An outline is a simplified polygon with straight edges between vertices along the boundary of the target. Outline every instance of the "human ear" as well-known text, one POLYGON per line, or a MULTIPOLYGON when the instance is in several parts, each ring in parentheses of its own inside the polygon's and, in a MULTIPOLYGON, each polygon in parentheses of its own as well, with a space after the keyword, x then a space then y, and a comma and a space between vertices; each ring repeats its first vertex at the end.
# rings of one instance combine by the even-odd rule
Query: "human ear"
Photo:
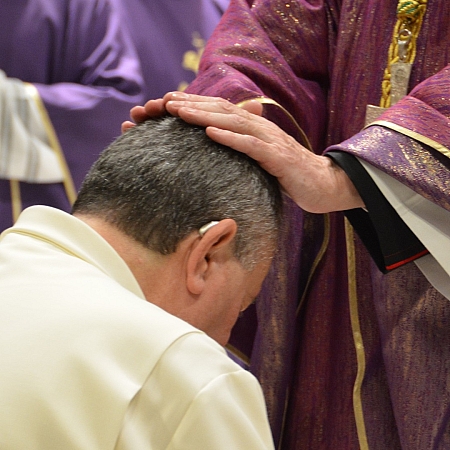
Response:
POLYGON ((187 262, 187 276, 186 285, 188 290, 195 295, 199 295, 204 289, 208 276, 211 264, 211 259, 217 260, 219 255, 226 257, 232 254, 230 244, 232 243, 237 231, 237 223, 232 219, 224 219, 211 226, 204 233, 199 235, 193 244, 187 262))

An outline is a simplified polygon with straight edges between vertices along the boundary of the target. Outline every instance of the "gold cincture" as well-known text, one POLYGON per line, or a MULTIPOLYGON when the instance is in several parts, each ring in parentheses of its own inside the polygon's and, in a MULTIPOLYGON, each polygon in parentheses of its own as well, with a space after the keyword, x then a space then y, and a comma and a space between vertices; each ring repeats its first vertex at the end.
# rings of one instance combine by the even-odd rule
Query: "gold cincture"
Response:
POLYGON ((372 123, 390 106, 394 104, 407 94, 412 65, 416 55, 416 43, 421 27, 426 9, 427 0, 400 0, 397 9, 397 21, 394 29, 392 41, 389 50, 388 63, 384 73, 382 85, 382 95, 379 106, 372 105, 368 105, 366 111, 366 118, 365 125, 372 123))

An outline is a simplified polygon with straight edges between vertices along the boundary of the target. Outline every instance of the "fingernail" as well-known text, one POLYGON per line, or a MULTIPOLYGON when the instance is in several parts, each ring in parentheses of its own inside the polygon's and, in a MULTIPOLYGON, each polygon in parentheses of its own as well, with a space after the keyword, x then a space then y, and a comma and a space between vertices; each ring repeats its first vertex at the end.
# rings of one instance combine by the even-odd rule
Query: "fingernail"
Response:
POLYGON ((175 100, 185 100, 189 98, 189 95, 185 93, 179 92, 175 92, 171 94, 171 97, 175 100))

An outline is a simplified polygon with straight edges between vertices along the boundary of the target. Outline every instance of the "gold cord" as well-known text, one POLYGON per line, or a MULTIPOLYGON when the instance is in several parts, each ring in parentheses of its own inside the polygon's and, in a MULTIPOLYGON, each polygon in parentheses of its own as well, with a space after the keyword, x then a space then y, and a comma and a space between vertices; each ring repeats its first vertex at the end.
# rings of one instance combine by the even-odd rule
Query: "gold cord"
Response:
POLYGON ((348 290, 350 313, 351 325, 357 360, 357 373, 353 389, 353 404, 355 420, 360 450, 369 450, 369 448, 367 436, 362 403, 362 387, 364 380, 366 369, 366 365, 364 345, 359 317, 358 304, 356 266, 356 257, 354 239, 354 231, 349 221, 345 218, 345 229, 347 256, 348 274, 348 290))
POLYGON ((410 40, 407 44, 407 50, 405 58, 402 62, 411 63, 414 61, 416 54, 416 44, 426 10, 427 0, 399 0, 397 8, 397 21, 394 30, 391 44, 389 48, 388 57, 388 63, 384 73, 382 84, 382 97, 379 105, 384 108, 391 106, 391 100, 390 96, 391 90, 391 65, 400 61, 399 50, 399 42, 410 40))

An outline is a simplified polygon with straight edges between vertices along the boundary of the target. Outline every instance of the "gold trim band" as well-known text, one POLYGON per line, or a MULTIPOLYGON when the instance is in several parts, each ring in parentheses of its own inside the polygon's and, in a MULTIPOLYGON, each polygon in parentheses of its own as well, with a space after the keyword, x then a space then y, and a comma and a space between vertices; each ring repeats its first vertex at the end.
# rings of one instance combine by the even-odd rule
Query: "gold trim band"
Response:
MULTIPOLYGON (((322 243, 318 253, 313 263, 303 292, 297 308, 296 313, 298 315, 304 302, 309 285, 314 274, 328 247, 330 234, 330 219, 328 214, 324 214, 324 235, 322 243)), ((257 97, 238 103, 237 106, 241 107, 250 101, 256 101, 262 104, 272 105, 280 108, 296 128, 302 137, 304 147, 312 152, 313 150, 310 141, 303 130, 289 111, 277 102, 275 100, 265 97, 257 97)))
POLYGON ((308 138, 306 134, 289 111, 273 99, 265 97, 254 97, 256 98, 249 99, 238 103, 237 106, 240 107, 251 101, 256 101, 264 105, 264 104, 276 106, 282 110, 294 125, 301 136, 303 141, 302 145, 312 152, 312 147, 308 138))
POLYGON ((357 292, 356 281, 356 264, 353 229, 349 221, 345 218, 345 228, 348 270, 348 287, 349 301, 351 324, 357 360, 357 374, 354 385, 353 392, 353 403, 355 419, 360 448, 362 450, 369 450, 363 412, 361 390, 366 368, 364 345, 359 321, 357 292))
POLYGON ((330 214, 324 214, 324 234, 321 246, 315 258, 310 270, 307 281, 297 308, 296 311, 296 315, 298 316, 302 307, 304 303, 307 292, 314 274, 326 251, 328 247, 330 235, 330 214))
MULTIPOLYGON (((329 214, 323 214, 324 220, 324 234, 321 246, 318 253, 315 258, 310 270, 305 288, 300 299, 296 312, 297 316, 300 313, 311 281, 314 274, 328 247, 330 235, 330 218, 329 214)), ((277 102, 275 100, 265 97, 255 97, 257 98, 248 99, 237 104, 237 106, 241 107, 250 101, 254 100, 262 104, 272 105, 278 107, 287 117, 296 128, 303 141, 302 145, 310 151, 313 151, 311 144, 306 134, 289 111, 277 102)), ((289 395, 289 386, 286 392, 286 396, 284 410, 282 425, 282 429, 284 431, 289 395)), ((281 438, 278 449, 282 448, 283 431, 281 433, 281 438)))
POLYGON ((20 188, 20 184, 18 180, 10 180, 10 192, 11 200, 12 216, 12 220, 14 224, 16 222, 23 208, 22 207, 21 193, 20 188))
POLYGON ((26 83, 26 88, 38 107, 44 126, 46 130, 50 145, 58 157, 61 169, 64 175, 64 179, 63 183, 67 198, 72 205, 76 199, 77 194, 73 180, 64 155, 57 136, 47 112, 38 91, 35 86, 29 83, 26 83))

